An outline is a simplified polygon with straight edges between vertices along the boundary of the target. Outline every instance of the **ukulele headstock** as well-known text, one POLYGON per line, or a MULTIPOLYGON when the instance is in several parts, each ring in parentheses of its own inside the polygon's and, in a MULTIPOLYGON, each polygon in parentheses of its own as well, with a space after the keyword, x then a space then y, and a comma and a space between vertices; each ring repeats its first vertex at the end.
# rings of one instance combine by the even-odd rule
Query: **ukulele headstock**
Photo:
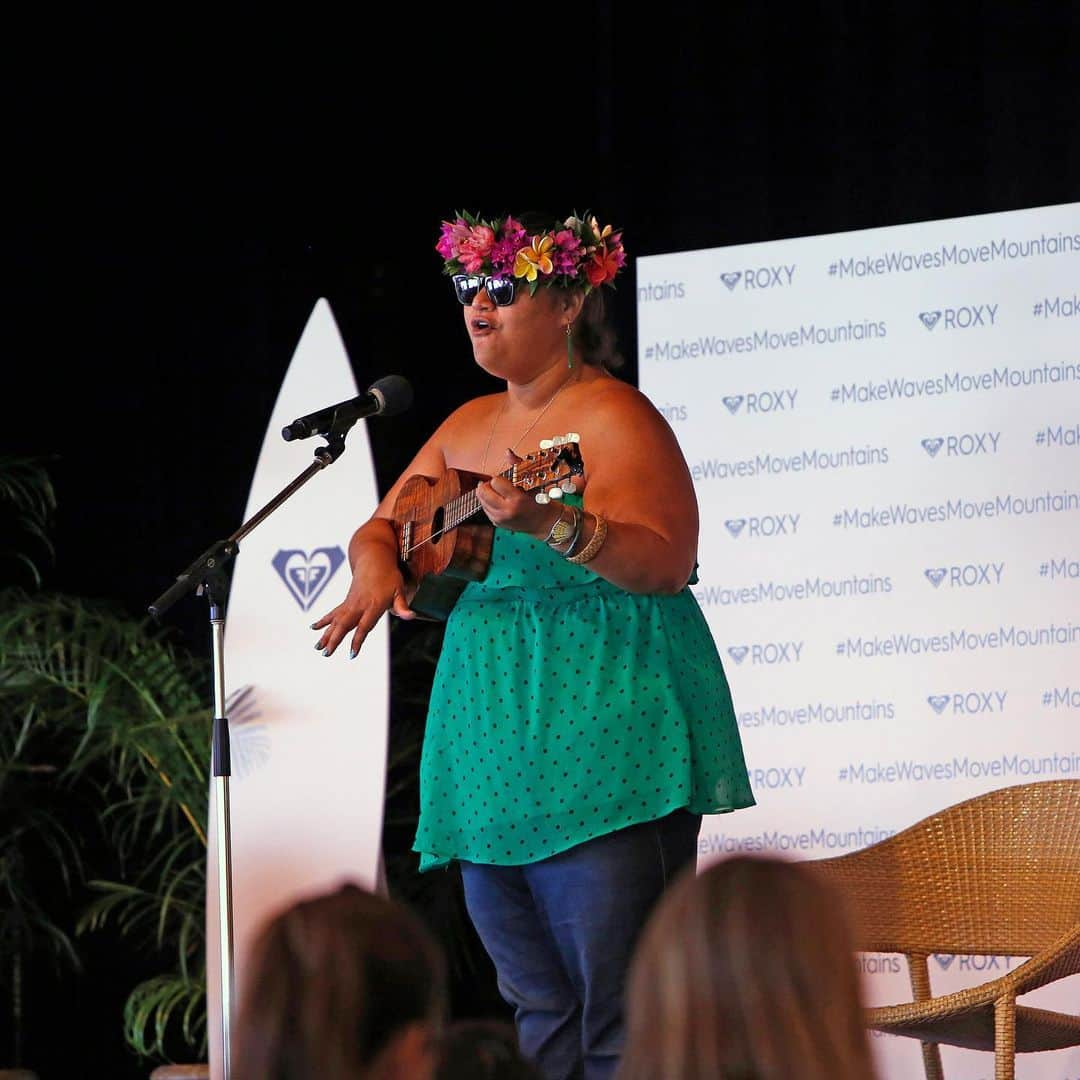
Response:
POLYGON ((584 466, 578 445, 580 436, 576 431, 541 441, 537 452, 527 455, 510 469, 510 480, 518 487, 526 491, 535 491, 535 500, 540 503, 546 503, 553 499, 561 499, 564 494, 576 492, 577 486, 572 478, 583 474, 584 466))

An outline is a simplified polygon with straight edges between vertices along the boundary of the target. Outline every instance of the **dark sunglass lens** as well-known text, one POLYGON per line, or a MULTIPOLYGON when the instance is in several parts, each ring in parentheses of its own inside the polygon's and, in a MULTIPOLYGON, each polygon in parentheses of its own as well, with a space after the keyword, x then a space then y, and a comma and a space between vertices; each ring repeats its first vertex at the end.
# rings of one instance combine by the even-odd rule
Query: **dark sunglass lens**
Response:
POLYGON ((481 279, 475 276, 465 275, 454 275, 453 281, 457 298, 462 305, 471 305, 481 287, 481 279))
POLYGON ((486 286, 489 295, 496 306, 507 306, 513 302, 515 285, 513 279, 495 278, 490 278, 486 286))

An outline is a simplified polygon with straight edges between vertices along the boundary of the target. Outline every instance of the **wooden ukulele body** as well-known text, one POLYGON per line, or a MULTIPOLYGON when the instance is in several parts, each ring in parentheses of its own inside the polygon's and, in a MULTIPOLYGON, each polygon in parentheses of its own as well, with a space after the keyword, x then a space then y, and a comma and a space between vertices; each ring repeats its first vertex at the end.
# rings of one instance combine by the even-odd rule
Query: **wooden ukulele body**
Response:
POLYGON ((409 477, 401 489, 394 506, 394 522, 400 563, 408 584, 416 589, 409 606, 420 616, 435 620, 445 620, 467 583, 483 579, 487 571, 493 544, 494 527, 482 513, 447 529, 447 506, 474 489, 480 481, 489 478, 481 474, 450 468, 439 478, 417 475, 409 477))
MULTIPOLYGON (((421 617, 436 620, 445 620, 468 582, 481 580, 487 573, 494 541, 494 526, 485 515, 474 490, 488 476, 451 467, 438 477, 414 475, 405 480, 395 501, 392 524, 395 531, 399 563, 408 586, 414 590, 409 606, 421 617)), ((541 502, 575 489, 572 478, 583 474, 584 468, 577 444, 579 435, 572 433, 541 442, 539 451, 519 460, 501 476, 520 490, 530 492, 541 502)))

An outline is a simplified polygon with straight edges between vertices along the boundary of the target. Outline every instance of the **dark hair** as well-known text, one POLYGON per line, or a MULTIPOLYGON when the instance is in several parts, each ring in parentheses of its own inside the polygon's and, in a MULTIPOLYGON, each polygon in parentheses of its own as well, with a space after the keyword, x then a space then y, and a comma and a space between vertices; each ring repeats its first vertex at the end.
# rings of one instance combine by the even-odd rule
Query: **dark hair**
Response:
POLYGON ((575 349, 585 363, 614 370, 623 366, 624 360, 617 347, 616 333, 606 318, 604 290, 603 286, 593 289, 585 296, 583 306, 574 326, 572 335, 575 349))
POLYGON ((540 1072, 520 1052, 516 1032, 512 1024, 495 1020, 460 1020, 450 1025, 445 1031, 440 1044, 439 1061, 432 1080, 542 1080, 540 1072))
POLYGON ((445 1008, 445 968, 440 948, 424 925, 401 903, 375 895, 348 883, 336 891, 297 902, 266 923, 254 942, 244 975, 232 1062, 235 1080, 299 1080, 317 1075, 322 1080, 357 1080, 398 1032, 415 1022, 440 1022, 445 1008))
POLYGON ((841 898, 822 880, 800 864, 771 857, 736 856, 712 865, 699 874, 691 867, 662 896, 642 935, 631 966, 627 1003, 628 1039, 618 1074, 619 1080, 658 1080, 672 1076, 692 1080, 770 1080, 797 1076, 803 1080, 867 1080, 874 1075, 864 1021, 854 942, 841 898))

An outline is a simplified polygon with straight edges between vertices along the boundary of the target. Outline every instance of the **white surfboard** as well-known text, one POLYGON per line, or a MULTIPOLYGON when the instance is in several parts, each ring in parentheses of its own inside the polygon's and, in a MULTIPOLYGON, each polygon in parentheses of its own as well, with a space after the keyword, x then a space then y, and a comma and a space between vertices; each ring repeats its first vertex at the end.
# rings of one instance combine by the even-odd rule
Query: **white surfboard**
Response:
MULTIPOLYGON (((240 542, 226 614, 225 686, 233 752, 230 799, 234 954, 234 1003, 241 996, 246 953, 261 922, 297 898, 332 888, 347 878, 374 890, 379 882, 388 719, 389 637, 385 619, 373 630, 358 658, 349 661, 347 645, 329 659, 313 648, 318 637, 309 624, 343 599, 350 579, 346 552, 353 530, 373 512, 379 497, 365 421, 348 431, 344 455, 313 477, 240 542)), ((322 437, 285 443, 280 430, 295 418, 359 393, 329 302, 320 298, 312 311, 280 390, 257 464, 244 520, 248 520, 309 466, 322 437)), ((208 1022, 211 1076, 224 1077, 221 1005, 216 816, 212 786, 207 885, 208 1022)))

